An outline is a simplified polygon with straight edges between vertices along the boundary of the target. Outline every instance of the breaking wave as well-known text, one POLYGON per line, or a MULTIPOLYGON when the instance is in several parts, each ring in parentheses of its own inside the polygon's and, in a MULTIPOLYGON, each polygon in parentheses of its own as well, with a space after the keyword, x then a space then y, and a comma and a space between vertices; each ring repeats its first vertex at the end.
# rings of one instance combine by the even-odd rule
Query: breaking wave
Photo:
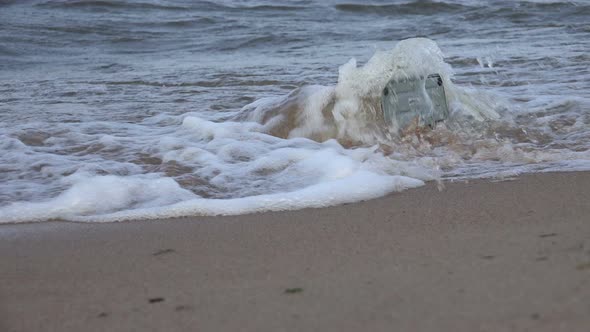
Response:
POLYGON ((453 84, 453 72, 435 41, 423 38, 401 40, 392 50, 377 52, 361 67, 354 58, 340 67, 337 84, 333 86, 310 85, 297 88, 285 96, 259 99, 223 119, 208 118, 199 112, 177 115, 159 114, 134 124, 107 122, 80 124, 63 124, 50 129, 34 130, 26 126, 0 127, 1 166, 0 178, 6 203, 0 209, 0 222, 39 221, 57 219, 80 221, 114 221, 202 215, 224 215, 330 206, 375 198, 389 193, 423 185, 425 181, 440 181, 447 179, 513 176, 521 172, 560 169, 590 169, 588 117, 573 116, 570 110, 582 107, 575 99, 540 110, 514 113, 510 101, 480 89, 453 84), (423 79, 433 73, 439 74, 443 82, 450 113, 446 121, 431 129, 418 126, 401 127, 398 123, 384 121, 381 108, 381 92, 390 80, 423 79), (20 169, 7 169, 7 165, 28 165, 20 169))

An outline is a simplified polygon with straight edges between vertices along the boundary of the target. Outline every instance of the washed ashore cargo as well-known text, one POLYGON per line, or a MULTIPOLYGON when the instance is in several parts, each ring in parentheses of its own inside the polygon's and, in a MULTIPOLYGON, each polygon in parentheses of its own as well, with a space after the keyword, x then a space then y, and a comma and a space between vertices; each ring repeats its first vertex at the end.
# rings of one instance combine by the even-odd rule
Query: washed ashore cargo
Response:
POLYGON ((443 80, 439 74, 432 74, 424 78, 420 79, 392 80, 387 84, 382 93, 382 107, 384 120, 389 124, 396 124, 398 129, 402 130, 413 124, 422 127, 427 127, 434 128, 436 124, 447 119, 449 115, 443 80))

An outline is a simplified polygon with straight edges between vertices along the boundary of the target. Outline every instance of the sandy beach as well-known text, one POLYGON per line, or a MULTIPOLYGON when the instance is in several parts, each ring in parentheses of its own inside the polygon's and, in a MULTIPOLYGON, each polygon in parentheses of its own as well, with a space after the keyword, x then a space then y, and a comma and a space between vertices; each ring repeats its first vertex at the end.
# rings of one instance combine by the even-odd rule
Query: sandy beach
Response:
POLYGON ((370 201, 330 208, 228 217, 199 217, 170 220, 100 224, 54 222, 0 226, 0 331, 569 331, 590 331, 590 172, 525 175, 506 182, 481 181, 446 183, 442 192, 433 184, 370 201))

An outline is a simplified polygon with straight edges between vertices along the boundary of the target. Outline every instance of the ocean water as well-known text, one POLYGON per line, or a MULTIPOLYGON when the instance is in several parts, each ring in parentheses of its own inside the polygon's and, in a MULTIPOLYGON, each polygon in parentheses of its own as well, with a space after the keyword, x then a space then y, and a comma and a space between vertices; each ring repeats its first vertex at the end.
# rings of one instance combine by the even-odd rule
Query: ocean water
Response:
POLYGON ((590 1, 468 1, 367 1, 349 0, 303 1, 61 0, 0 1, 0 223, 63 220, 98 222, 186 216, 234 214, 328 206, 370 199, 433 181, 440 182, 479 178, 506 179, 530 172, 590 170, 590 1), (391 78, 421 77, 435 72, 443 76, 450 112, 450 119, 430 130, 414 127, 404 130, 383 121, 379 101, 382 89, 391 78))

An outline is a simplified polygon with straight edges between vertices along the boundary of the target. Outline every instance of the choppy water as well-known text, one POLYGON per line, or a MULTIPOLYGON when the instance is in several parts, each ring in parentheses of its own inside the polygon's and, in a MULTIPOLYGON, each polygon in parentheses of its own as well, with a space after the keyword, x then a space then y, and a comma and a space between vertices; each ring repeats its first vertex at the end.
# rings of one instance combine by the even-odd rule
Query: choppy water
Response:
POLYGON ((324 206, 373 198, 431 181, 484 177, 506 178, 525 172, 590 170, 590 1, 374 1, 240 1, 124 0, 84 1, 0 1, 0 222, 40 221, 54 219, 101 221, 195 215, 233 214, 324 206), (389 77, 420 76, 435 71, 444 76, 452 118, 432 131, 415 130, 401 135, 380 120, 378 96, 389 77))

